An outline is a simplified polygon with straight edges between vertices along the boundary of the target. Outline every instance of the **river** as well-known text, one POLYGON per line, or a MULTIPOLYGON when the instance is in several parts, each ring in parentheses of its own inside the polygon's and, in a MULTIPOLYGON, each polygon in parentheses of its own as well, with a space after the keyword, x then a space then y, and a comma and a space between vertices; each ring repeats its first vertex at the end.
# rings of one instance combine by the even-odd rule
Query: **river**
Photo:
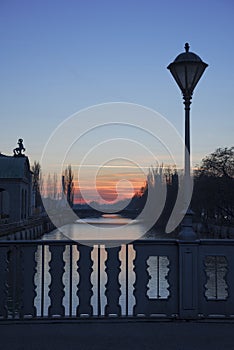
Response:
POLYGON ((58 240, 68 239, 77 241, 88 240, 92 241, 93 240, 118 240, 116 241, 126 240, 130 242, 142 238, 150 237, 155 238, 156 236, 156 232, 152 230, 147 233, 143 224, 138 220, 134 220, 127 218, 121 216, 117 214, 104 214, 100 217, 94 218, 78 219, 75 223, 66 225, 49 233, 49 234, 44 235, 42 239, 53 239, 58 240))

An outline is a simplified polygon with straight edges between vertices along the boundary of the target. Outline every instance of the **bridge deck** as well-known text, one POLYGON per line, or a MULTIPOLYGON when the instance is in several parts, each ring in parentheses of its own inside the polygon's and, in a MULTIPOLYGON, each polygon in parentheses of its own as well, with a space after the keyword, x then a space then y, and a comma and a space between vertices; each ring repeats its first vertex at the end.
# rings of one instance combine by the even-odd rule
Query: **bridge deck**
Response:
POLYGON ((233 322, 212 321, 208 322, 201 321, 197 322, 191 321, 187 322, 181 321, 119 321, 93 321, 85 320, 81 322, 57 323, 40 323, 2 324, 0 326, 0 349, 9 350, 49 350, 53 349, 60 350, 101 350, 110 349, 127 350, 131 349, 138 350, 156 350, 160 349, 171 350, 218 350, 222 349, 229 350, 233 350, 234 344, 233 322))

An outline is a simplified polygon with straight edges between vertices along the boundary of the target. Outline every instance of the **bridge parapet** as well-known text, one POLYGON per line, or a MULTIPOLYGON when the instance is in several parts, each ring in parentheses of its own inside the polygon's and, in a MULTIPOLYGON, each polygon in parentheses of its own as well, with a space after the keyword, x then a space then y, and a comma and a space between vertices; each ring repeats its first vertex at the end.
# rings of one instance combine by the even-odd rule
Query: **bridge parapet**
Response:
POLYGON ((91 318, 127 318, 203 319, 216 318, 232 319, 234 315, 234 282, 233 275, 234 257, 233 252, 234 240, 198 240, 194 242, 187 243, 176 240, 140 240, 133 243, 127 243, 115 248, 106 248, 103 242, 96 241, 90 246, 68 240, 58 241, 0 241, 0 319, 6 321, 32 319, 61 320, 91 318))

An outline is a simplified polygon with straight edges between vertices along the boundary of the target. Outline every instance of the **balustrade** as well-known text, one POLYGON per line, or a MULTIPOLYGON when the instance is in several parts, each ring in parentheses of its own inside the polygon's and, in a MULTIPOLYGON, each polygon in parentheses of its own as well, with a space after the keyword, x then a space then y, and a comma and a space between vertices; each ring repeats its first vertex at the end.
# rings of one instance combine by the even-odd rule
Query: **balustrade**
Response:
POLYGON ((45 319, 91 318, 128 317, 155 317, 192 319, 218 317, 229 318, 234 317, 234 281, 233 276, 234 256, 233 252, 234 240, 202 240, 188 243, 175 240, 139 240, 131 244, 127 243, 117 247, 111 248, 96 241, 91 246, 71 241, 0 241, 0 320, 45 319))

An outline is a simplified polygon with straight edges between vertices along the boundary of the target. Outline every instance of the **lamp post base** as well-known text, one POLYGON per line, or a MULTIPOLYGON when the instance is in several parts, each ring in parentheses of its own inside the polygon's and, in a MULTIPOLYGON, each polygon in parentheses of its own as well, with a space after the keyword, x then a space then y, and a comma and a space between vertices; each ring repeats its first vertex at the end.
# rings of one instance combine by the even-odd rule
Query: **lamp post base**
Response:
POLYGON ((193 228, 192 221, 193 214, 194 214, 192 210, 189 208, 186 213, 183 219, 182 223, 182 227, 180 232, 178 236, 180 240, 189 241, 196 240, 197 236, 193 228))

